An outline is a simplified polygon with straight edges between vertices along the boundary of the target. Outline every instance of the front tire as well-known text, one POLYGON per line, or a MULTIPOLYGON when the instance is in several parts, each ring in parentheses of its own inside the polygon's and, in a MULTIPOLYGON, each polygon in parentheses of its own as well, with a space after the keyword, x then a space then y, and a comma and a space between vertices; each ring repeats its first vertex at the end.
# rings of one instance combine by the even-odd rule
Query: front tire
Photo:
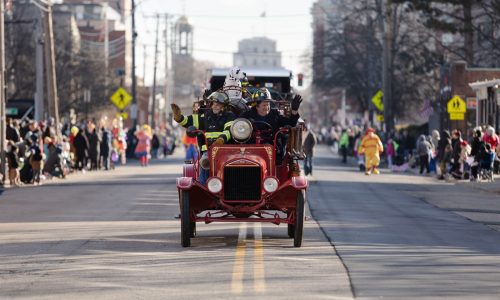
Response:
POLYGON ((293 226, 295 230, 294 233, 294 247, 301 247, 303 239, 303 232, 305 213, 305 192, 306 191, 302 190, 297 194, 296 207, 295 219, 295 223, 293 226))
POLYGON ((181 191, 180 195, 181 195, 180 199, 181 213, 181 243, 182 247, 190 247, 191 243, 190 242, 191 235, 192 233, 192 229, 190 217, 189 192, 187 191, 181 191))

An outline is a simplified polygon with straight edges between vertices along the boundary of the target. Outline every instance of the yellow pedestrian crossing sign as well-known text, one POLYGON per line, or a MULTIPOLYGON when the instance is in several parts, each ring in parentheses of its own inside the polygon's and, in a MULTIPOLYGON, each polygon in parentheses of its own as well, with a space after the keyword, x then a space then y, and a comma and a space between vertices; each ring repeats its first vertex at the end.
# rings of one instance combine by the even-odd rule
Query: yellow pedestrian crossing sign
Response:
POLYGON ((465 101, 461 98, 456 95, 450 99, 447 104, 447 110, 450 116, 450 120, 464 120, 465 118, 465 114, 467 110, 467 105, 465 101))
POLYGON ((117 89, 117 90, 110 98, 111 102, 119 109, 122 110, 131 102, 132 98, 132 96, 123 88, 121 87, 117 89))
POLYGON ((126 120, 128 117, 128 113, 124 112, 119 112, 121 113, 117 113, 116 115, 118 118, 122 118, 122 120, 126 120))
POLYGON ((455 95, 453 98, 448 101, 447 105, 447 109, 448 113, 452 114, 453 113, 465 113, 467 109, 467 105, 465 101, 461 98, 459 96, 455 95))
POLYGON ((372 98, 371 100, 372 102, 379 111, 382 112, 384 111, 383 96, 384 95, 382 91, 380 89, 372 98))

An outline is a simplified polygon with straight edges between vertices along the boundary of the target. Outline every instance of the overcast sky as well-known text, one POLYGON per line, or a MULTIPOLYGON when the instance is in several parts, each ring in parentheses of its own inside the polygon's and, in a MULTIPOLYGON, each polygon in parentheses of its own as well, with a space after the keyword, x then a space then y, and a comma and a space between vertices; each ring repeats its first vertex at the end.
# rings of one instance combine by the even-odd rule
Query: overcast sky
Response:
MULTIPOLYGON (((245 1, 223 0, 136 0, 138 31, 139 36, 137 53, 138 57, 138 73, 142 78, 143 44, 147 45, 147 53, 149 57, 147 61, 146 82, 150 83, 152 79, 152 67, 153 61, 156 20, 152 16, 157 13, 173 15, 174 19, 183 14, 187 16, 190 23, 194 28, 194 57, 197 59, 213 61, 217 66, 223 67, 232 66, 232 53, 237 51, 238 41, 242 39, 257 36, 265 36, 277 41, 277 49, 282 52, 282 65, 296 73, 303 71, 303 66, 300 62, 302 54, 310 50, 312 41, 311 19, 310 10, 314 0, 249 0, 245 1), (261 17, 264 13, 266 17, 261 17)), ((160 59, 160 72, 163 72, 164 59, 160 59)))

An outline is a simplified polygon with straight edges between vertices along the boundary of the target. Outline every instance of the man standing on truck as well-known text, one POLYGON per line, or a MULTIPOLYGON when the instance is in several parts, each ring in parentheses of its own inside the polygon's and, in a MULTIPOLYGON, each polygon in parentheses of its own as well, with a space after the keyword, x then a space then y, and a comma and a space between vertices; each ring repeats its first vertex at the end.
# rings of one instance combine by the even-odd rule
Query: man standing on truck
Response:
MULTIPOLYGON (((230 128, 233 122, 236 117, 233 113, 225 110, 225 107, 229 99, 225 93, 218 92, 214 92, 208 97, 210 108, 200 115, 196 113, 188 116, 183 116, 178 105, 174 104, 171 104, 174 120, 182 126, 186 128, 193 126, 197 129, 204 131, 205 133, 206 143, 204 138, 198 140, 202 155, 208 150, 207 146, 216 145, 222 145, 230 141, 231 137, 230 132, 230 128)), ((201 169, 199 180, 201 184, 204 184, 208 178, 208 170, 201 169)))

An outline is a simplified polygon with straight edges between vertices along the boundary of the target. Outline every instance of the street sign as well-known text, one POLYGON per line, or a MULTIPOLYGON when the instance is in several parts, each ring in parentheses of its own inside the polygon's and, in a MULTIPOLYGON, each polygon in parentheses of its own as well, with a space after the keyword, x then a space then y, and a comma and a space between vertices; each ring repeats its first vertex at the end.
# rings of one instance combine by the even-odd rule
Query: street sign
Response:
POLYGON ((459 96, 455 95, 453 98, 448 101, 447 105, 447 109, 448 113, 452 114, 453 113, 462 113, 462 114, 466 112, 467 108, 466 102, 461 98, 459 96))
POLYGON ((467 100, 467 109, 476 109, 477 107, 477 102, 476 98, 470 97, 468 97, 467 100))
POLYGON ((124 120, 128 119, 128 113, 124 112, 120 112, 122 113, 117 113, 116 115, 119 119, 121 116, 122 120, 124 120))
POLYGON ((450 120, 464 120, 465 113, 464 115, 464 113, 450 113, 450 120))
POLYGON ((9 116, 14 116, 18 115, 18 108, 8 108, 7 106, 6 111, 6 115, 9 116))
POLYGON ((119 109, 122 110, 131 102, 132 98, 132 96, 123 88, 121 87, 117 89, 117 90, 110 98, 111 102, 119 109))
POLYGON ((465 113, 467 110, 467 104, 463 99, 456 95, 450 99, 447 104, 447 110, 450 116, 450 120, 464 120, 465 118, 465 113))
POLYGON ((378 110, 382 112, 384 111, 383 97, 383 93, 380 89, 372 98, 371 100, 372 102, 378 110))

